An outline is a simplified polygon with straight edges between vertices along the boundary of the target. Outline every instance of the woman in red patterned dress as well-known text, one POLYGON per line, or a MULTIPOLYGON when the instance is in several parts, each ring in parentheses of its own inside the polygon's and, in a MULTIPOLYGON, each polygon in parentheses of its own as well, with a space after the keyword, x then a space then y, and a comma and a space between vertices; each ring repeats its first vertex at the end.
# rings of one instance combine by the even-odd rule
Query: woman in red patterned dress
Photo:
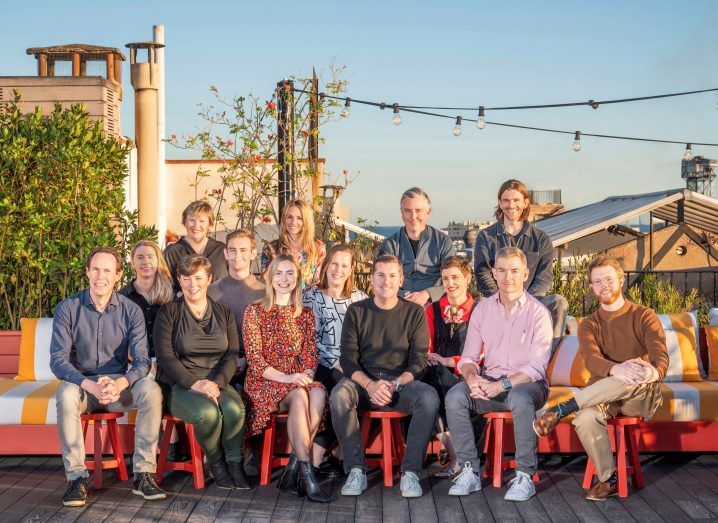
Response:
POLYGON ((293 453, 277 485, 280 489, 316 502, 329 502, 331 498, 319 488, 310 459, 312 443, 322 421, 326 400, 325 387, 313 378, 318 362, 313 315, 311 309, 302 307, 302 293, 299 281, 299 267, 293 256, 279 253, 269 265, 267 273, 267 295, 262 302, 250 305, 246 310, 243 322, 243 337, 248 363, 248 370, 244 389, 250 400, 248 430, 250 435, 260 434, 268 423, 272 412, 288 412, 287 430, 293 453))

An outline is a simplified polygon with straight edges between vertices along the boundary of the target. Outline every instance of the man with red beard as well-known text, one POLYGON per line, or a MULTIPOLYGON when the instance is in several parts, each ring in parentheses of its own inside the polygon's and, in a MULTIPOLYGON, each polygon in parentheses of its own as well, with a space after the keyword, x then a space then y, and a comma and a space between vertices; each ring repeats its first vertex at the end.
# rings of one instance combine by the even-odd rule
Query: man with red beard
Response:
POLYGON ((591 376, 587 387, 576 393, 574 397, 551 408, 533 422, 534 429, 539 437, 546 436, 555 428, 560 419, 575 412, 573 423, 583 446, 596 468, 599 482, 587 492, 586 500, 604 500, 617 493, 616 469, 605 420, 618 415, 637 416, 650 419, 663 402, 659 383, 665 376, 669 361, 664 334, 659 318, 652 309, 627 301, 622 294, 625 273, 614 258, 600 257, 591 261, 588 267, 588 277, 594 294, 600 303, 599 309, 581 322, 578 333, 580 350, 591 376))

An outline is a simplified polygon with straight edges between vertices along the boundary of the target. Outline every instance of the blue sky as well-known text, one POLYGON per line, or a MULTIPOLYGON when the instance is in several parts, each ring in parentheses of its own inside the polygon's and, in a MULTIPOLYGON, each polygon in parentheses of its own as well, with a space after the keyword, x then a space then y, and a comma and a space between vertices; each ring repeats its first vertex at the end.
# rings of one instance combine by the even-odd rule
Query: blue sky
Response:
MULTIPOLYGON (((489 106, 605 99, 718 87, 718 38, 718 1, 625 1, 389 2, 208 2, 96 2, 0 2, 5 21, 0 35, 0 76, 35 75, 35 60, 24 52, 29 47, 79 42, 123 48, 127 42, 151 39, 153 23, 166 25, 167 133, 181 135, 198 127, 197 103, 211 101, 208 87, 215 84, 223 93, 270 97, 275 83, 285 76, 327 70, 332 60, 347 67, 351 97, 413 105, 489 106)), ((488 219, 496 197, 496 189, 503 180, 515 176, 534 189, 561 189, 568 209, 616 194, 633 194, 682 186, 680 162, 684 146, 625 142, 585 138, 580 153, 571 151, 572 137, 493 127, 480 131, 467 124, 461 137, 451 136, 453 122, 404 113, 402 126, 391 125, 391 112, 354 105, 350 119, 325 126, 322 150, 329 171, 360 173, 344 197, 353 217, 376 219, 383 225, 399 224, 398 197, 407 186, 420 185, 433 197, 433 224, 444 227, 449 220, 488 219)), ((718 95, 710 93, 681 98, 602 107, 486 113, 488 120, 570 130, 718 143, 718 95)), ((128 63, 124 63, 123 133, 132 135, 133 106, 128 63)), ((718 159, 718 148, 694 148, 696 153, 718 159)), ((168 149, 168 158, 180 156, 168 149)))

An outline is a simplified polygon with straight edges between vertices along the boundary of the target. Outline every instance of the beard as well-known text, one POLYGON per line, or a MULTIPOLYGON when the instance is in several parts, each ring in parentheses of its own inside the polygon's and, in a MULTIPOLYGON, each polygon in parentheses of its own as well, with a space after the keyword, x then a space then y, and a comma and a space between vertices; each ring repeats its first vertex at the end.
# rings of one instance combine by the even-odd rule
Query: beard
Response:
POLYGON ((611 305, 617 301, 621 294, 621 289, 617 288, 608 295, 607 296, 603 294, 599 293, 596 297, 601 304, 607 305, 611 305))

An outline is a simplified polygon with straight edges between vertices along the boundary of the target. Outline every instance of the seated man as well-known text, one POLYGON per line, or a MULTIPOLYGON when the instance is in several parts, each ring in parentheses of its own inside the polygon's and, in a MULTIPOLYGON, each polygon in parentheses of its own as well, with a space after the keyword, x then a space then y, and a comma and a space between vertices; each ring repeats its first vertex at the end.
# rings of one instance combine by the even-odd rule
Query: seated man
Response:
POLYGON ((664 333, 660 320, 652 309, 627 301, 622 294, 624 274, 620 265, 614 258, 600 257, 590 262, 587 271, 591 287, 600 304, 599 309, 581 322, 578 333, 580 351, 591 376, 587 387, 579 391, 569 400, 549 409, 533 423, 538 436, 547 436, 562 418, 576 412, 573 424, 584 448, 596 469, 599 482, 587 492, 586 500, 604 500, 617 493, 616 470, 606 425, 606 420, 617 415, 638 416, 650 419, 662 403, 660 381, 665 377, 669 361, 664 333))
POLYGON ((524 283, 529 276, 526 259, 523 252, 515 247, 504 247, 498 251, 492 272, 500 290, 477 305, 470 319, 464 349, 458 367, 465 381, 454 386, 446 396, 446 409, 449 428, 459 463, 466 463, 449 491, 449 495, 467 495, 480 489, 479 460, 470 415, 474 412, 480 414, 499 411, 511 411, 513 419, 515 445, 516 475, 504 497, 511 501, 526 501, 536 493, 532 478, 537 468, 537 439, 532 427, 537 411, 544 406, 548 395, 548 385, 545 374, 550 359, 552 330, 549 312, 539 301, 524 290, 524 283))
POLYGON ((374 297, 353 303, 347 308, 341 336, 340 366, 345 376, 333 389, 330 400, 332 422, 344 456, 344 469, 349 475, 341 491, 342 495, 360 495, 367 487, 365 457, 361 440, 358 411, 369 409, 395 410, 412 416, 409 424, 406 451, 401 467, 402 472, 400 488, 403 497, 420 497, 423 493, 419 483, 426 449, 436 422, 439 400, 435 391, 430 385, 419 381, 427 363, 428 331, 423 307, 397 297, 403 279, 401 263, 394 255, 383 255, 375 259, 371 277, 371 283, 375 293, 374 297))
POLYGON ((426 224, 431 212, 431 204, 428 196, 421 188, 413 187, 404 192, 400 201, 401 216, 405 225, 397 233, 385 239, 379 248, 378 255, 390 254, 396 256, 402 262, 404 278, 399 294, 403 298, 423 306, 427 303, 438 301, 444 292, 441 282, 440 268, 442 263, 455 254, 452 241, 446 234, 426 224))
POLYGON ((511 179, 503 183, 498 191, 498 201, 495 213, 496 222, 478 233, 474 248, 474 266, 477 289, 484 296, 492 295, 499 290, 492 272, 491 261, 495 259, 499 249, 509 246, 519 247, 526 256, 529 275, 524 285, 530 295, 535 297, 549 309, 553 324, 553 339, 552 348, 556 347, 565 333, 566 315, 568 308, 567 300, 562 296, 549 294, 553 281, 552 267, 553 261, 553 246, 547 234, 528 221, 530 210, 529 192, 521 181, 511 179))
POLYGON ((142 310, 135 303, 113 291, 122 274, 122 261, 118 252, 109 248, 99 248, 91 253, 85 266, 90 288, 79 292, 58 303, 55 310, 51 343, 51 368, 56 377, 62 381, 57 390, 57 422, 66 476, 70 484, 63 497, 64 506, 83 506, 88 498, 84 440, 80 417, 81 413, 97 411, 122 412, 138 409, 135 427, 135 447, 133 461, 134 480, 132 492, 148 500, 163 499, 167 496, 156 484, 153 476, 156 466, 157 445, 162 414, 162 394, 158 385, 147 377, 150 369, 145 322, 142 310), (128 353, 132 360, 128 370, 128 353))

